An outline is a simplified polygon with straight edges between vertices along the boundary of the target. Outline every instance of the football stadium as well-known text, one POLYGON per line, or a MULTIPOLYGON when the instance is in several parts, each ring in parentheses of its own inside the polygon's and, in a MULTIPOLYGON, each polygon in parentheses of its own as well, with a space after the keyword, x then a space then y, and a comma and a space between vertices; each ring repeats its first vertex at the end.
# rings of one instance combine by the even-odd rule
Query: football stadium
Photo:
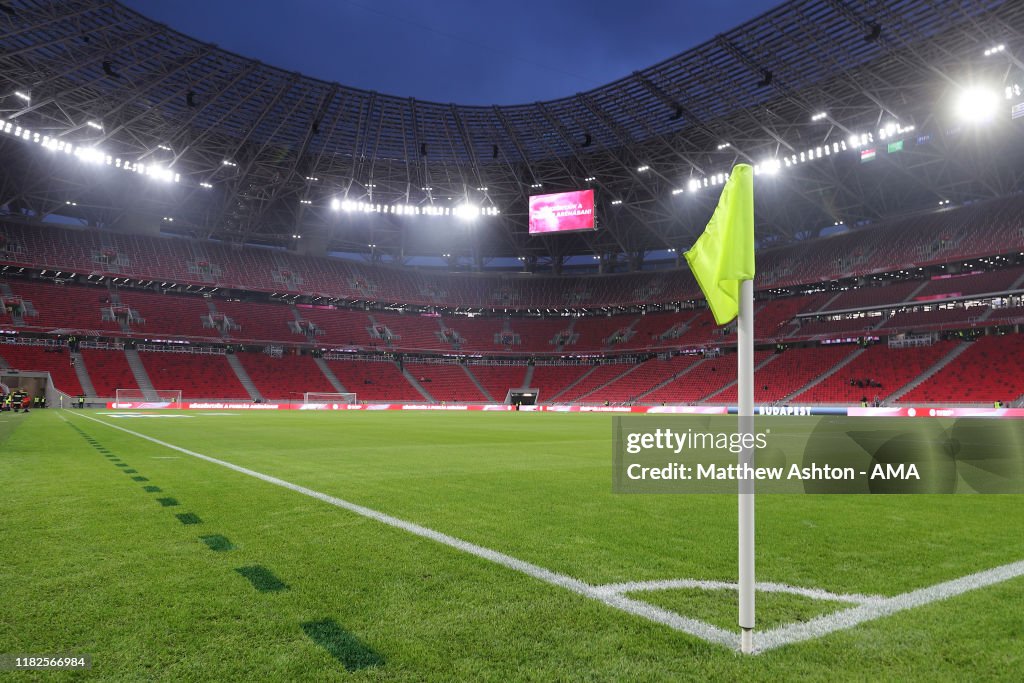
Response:
POLYGON ((0 11, 0 667, 11 680, 322 681, 1021 680, 1024 649, 1024 3, 1008 0, 787 0, 662 61, 552 100, 488 106, 441 102, 320 79, 209 44, 116 0, 2 0, 0 11))

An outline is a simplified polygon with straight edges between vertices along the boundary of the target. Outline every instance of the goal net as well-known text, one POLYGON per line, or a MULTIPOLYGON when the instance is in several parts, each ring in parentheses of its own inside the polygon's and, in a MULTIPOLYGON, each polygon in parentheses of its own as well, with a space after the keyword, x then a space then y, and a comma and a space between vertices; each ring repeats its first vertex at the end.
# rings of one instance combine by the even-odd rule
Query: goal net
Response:
POLYGON ((147 409, 157 409, 164 408, 177 409, 182 407, 182 390, 153 390, 149 392, 145 392, 140 389, 116 389, 115 396, 115 408, 147 409))
POLYGON ((339 393, 317 392, 306 392, 304 395, 304 404, 315 404, 319 405, 332 404, 357 404, 356 393, 339 393))

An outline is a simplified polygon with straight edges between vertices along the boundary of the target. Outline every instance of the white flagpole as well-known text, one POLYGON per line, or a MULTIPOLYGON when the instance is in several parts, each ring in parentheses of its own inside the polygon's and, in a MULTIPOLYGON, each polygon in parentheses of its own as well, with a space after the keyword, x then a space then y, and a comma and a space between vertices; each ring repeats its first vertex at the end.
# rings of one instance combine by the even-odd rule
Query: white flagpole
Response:
MULTIPOLYGON (((738 505, 739 625, 741 629, 741 653, 753 653, 753 631, 755 624, 755 565, 754 480, 741 479, 739 484, 738 505)), ((737 333, 738 351, 738 424, 740 433, 753 433, 754 397, 754 374, 753 351, 754 345, 753 280, 740 281, 737 333)), ((744 448, 740 454, 740 465, 754 466, 754 448, 744 448)))

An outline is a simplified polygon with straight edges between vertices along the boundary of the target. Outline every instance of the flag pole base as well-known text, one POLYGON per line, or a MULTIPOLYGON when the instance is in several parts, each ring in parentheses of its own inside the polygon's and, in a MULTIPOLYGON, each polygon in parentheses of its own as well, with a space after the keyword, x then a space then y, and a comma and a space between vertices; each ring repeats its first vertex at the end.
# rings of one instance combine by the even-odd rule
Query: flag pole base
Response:
POLYGON ((753 628, 743 628, 741 632, 741 653, 746 654, 752 654, 754 649, 753 644, 753 628))

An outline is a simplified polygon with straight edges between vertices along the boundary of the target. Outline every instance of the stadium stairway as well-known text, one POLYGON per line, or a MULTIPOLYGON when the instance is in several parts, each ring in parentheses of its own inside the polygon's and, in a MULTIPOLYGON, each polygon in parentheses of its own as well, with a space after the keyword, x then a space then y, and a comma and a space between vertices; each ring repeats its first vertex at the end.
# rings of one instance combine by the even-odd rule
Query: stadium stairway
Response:
MULTIPOLYGON (((738 384, 738 379, 730 382, 721 387, 710 394, 699 399, 702 403, 706 401, 713 400, 715 396, 717 396, 738 384)), ((771 362, 780 357, 776 354, 773 354, 754 365, 755 381, 757 376, 756 373, 771 362)), ((686 370, 692 369, 692 366, 686 370)))
POLYGON ((903 387, 894 392, 887 398, 886 402, 892 404, 896 403, 905 395, 919 386, 948 365, 971 346, 971 342, 964 342, 959 344, 945 356, 923 373, 903 387))
MULTIPOLYGON (((118 292, 117 287, 113 284, 113 280, 109 279, 106 284, 109 295, 110 303, 114 305, 122 305, 123 303, 118 292)), ((120 327, 122 332, 130 335, 132 332, 130 325, 127 319, 117 319, 117 323, 120 327)), ((140 389, 143 387, 140 383, 140 389)))
POLYGON ((535 365, 529 364, 527 367, 525 376, 522 383, 523 388, 530 388, 533 378, 535 370, 535 365))
MULTIPOLYGON (((370 324, 370 329, 375 330, 381 326, 377 319, 371 314, 367 312, 366 314, 370 324)), ((387 340, 381 340, 381 343, 388 348, 394 348, 393 340, 389 339, 387 340)))
POLYGON ((142 362, 137 350, 132 348, 125 348, 124 353, 125 357, 138 385, 146 400, 155 402, 158 398, 154 387, 142 362))
MULTIPOLYGON (((577 396, 572 399, 575 402, 583 401, 588 397, 604 389, 610 385, 628 376, 642 367, 642 363, 638 363, 620 372, 616 373, 604 382, 580 395, 577 396)), ((597 366, 600 367, 609 367, 607 366, 597 366)), ((613 367, 610 371, 614 371, 613 367)))
POLYGON ((337 392, 342 393, 348 393, 348 391, 342 383, 338 379, 334 373, 322 358, 314 358, 314 361, 337 392))
POLYGON ((547 403, 552 403, 558 399, 563 394, 569 391, 582 382, 583 382, 601 366, 593 366, 574 381, 568 384, 548 399, 547 403))
POLYGON ((1024 273, 1023 271, 1018 279, 1011 285, 1010 290, 1013 291, 1017 291, 1024 288, 1024 273))
POLYGON ((397 362, 394 364, 399 368, 406 379, 428 402, 436 402, 435 400, 423 387, 408 371, 404 366, 398 366, 397 362))
MULTIPOLYGON (((577 318, 572 318, 569 323, 568 328, 565 329, 567 333, 565 338, 567 340, 571 339, 574 331, 575 325, 577 318)), ((556 345, 556 352, 560 352, 564 351, 565 344, 564 342, 556 345)), ((563 392, 570 388, 571 387, 566 387, 563 392)), ((584 378, 579 378, 582 379, 584 378)))
POLYGON ((495 402, 495 398, 487 390, 472 373, 468 366, 462 365, 462 369, 484 397, 491 403, 495 402))
POLYGON ((661 389, 682 377, 704 362, 703 357, 683 369, 677 373, 673 374, 654 386, 640 394, 636 398, 636 402, 641 402, 649 395, 661 389))
POLYGON ((238 379, 253 401, 262 401, 263 398, 255 385, 242 365, 239 359, 233 354, 228 353, 225 357, 231 367, 234 371, 238 379))
POLYGON ((835 294, 813 311, 803 311, 806 312, 817 312, 830 309, 829 308, 833 303, 837 299, 845 292, 839 291, 835 293, 835 294))
POLYGON ((75 372, 82 387, 83 393, 89 397, 96 397, 96 392, 86 367, 84 359, 81 353, 76 351, 69 353, 74 363, 75 372))
POLYGON ((866 347, 861 347, 841 360, 823 373, 819 375, 803 386, 782 398, 782 403, 787 403, 791 401, 796 397, 827 379, 861 355, 866 351, 866 347))

